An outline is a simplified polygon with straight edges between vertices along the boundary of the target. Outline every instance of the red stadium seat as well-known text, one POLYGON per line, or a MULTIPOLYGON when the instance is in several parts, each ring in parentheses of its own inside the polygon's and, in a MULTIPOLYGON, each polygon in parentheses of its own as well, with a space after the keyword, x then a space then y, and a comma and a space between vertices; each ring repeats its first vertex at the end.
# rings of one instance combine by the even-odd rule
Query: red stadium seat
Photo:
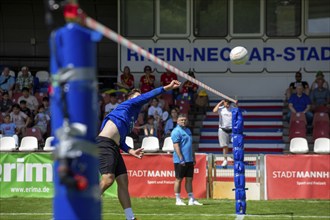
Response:
POLYGON ((305 114, 301 113, 295 113, 297 114, 292 113, 290 117, 290 126, 292 122, 295 121, 302 121, 306 126, 307 124, 307 122, 305 114))
POLYGON ((180 113, 187 114, 189 113, 190 107, 190 102, 186 100, 180 100, 177 105, 178 105, 180 109, 180 113))
POLYGON ((329 113, 329 108, 325 106, 317 106, 314 110, 315 113, 320 112, 329 113))
POLYGON ((119 93, 116 95, 118 102, 119 103, 120 103, 124 101, 125 101, 126 97, 126 94, 124 93, 119 93))
POLYGON ((162 94, 162 97, 165 102, 169 105, 173 105, 173 95, 171 94, 162 94))
POLYGON ((34 127, 32 128, 27 128, 24 134, 24 136, 31 136, 36 137, 39 143, 39 144, 43 144, 44 140, 44 139, 41 132, 39 128, 34 127))
POLYGON ((293 138, 297 137, 301 137, 306 138, 307 128, 306 129, 306 124, 304 122, 300 121, 295 121, 291 123, 289 130, 289 139, 291 140, 293 138))
POLYGON ((13 93, 12 99, 13 103, 15 103, 20 104, 18 102, 19 96, 20 98, 23 94, 19 92, 15 93, 13 93))
POLYGON ((322 112, 318 112, 314 114, 313 122, 313 126, 315 126, 315 123, 319 122, 319 121, 327 123, 329 123, 329 115, 326 113, 322 112))
POLYGON ((313 139, 316 140, 318 138, 330 138, 330 125, 329 121, 316 121, 314 125, 313 132, 313 139))

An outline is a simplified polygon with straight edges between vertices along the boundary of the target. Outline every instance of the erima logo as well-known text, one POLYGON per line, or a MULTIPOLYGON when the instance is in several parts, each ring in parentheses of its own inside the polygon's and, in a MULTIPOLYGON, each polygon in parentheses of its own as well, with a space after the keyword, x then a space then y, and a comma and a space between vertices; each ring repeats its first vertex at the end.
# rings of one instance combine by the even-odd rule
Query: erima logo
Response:
POLYGON ((53 168, 51 163, 24 163, 24 158, 17 158, 17 163, 8 163, 0 164, 0 182, 8 182, 15 181, 15 177, 16 178, 16 182, 43 182, 44 180, 44 173, 46 177, 46 182, 52 182, 53 180, 53 168), (16 172, 16 177, 15 175, 16 172))

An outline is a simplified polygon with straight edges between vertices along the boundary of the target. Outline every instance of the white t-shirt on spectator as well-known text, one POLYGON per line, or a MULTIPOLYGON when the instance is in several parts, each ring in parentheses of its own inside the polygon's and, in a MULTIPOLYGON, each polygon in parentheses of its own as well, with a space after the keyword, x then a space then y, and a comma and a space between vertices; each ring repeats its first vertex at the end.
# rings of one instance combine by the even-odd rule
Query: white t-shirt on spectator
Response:
POLYGON ((225 106, 220 106, 218 110, 219 116, 219 128, 223 128, 230 129, 232 128, 232 106, 230 106, 228 110, 225 106))
POLYGON ((31 95, 30 94, 28 98, 23 97, 25 96, 20 96, 18 100, 18 104, 19 104, 21 100, 25 100, 27 103, 27 107, 32 111, 33 111, 37 110, 39 103, 36 97, 31 95))
POLYGON ((162 116, 163 111, 161 111, 163 110, 159 107, 150 106, 148 110, 148 115, 155 116, 155 112, 159 113, 158 114, 158 116, 162 116))
POLYGON ((12 121, 16 124, 17 128, 21 128, 25 126, 25 120, 29 117, 26 114, 20 111, 17 115, 12 112, 10 113, 11 121, 12 121))
POLYGON ((118 103, 112 104, 113 103, 108 103, 105 107, 105 112, 108 113, 115 109, 119 104, 118 103))

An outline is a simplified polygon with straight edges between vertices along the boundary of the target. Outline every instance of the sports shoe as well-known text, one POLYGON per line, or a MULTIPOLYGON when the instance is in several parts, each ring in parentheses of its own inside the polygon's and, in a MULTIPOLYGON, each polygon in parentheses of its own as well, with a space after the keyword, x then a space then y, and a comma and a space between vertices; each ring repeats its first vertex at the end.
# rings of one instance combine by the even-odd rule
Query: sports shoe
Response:
POLYGON ((227 166, 228 163, 227 160, 224 160, 221 165, 223 167, 227 166))
POLYGON ((204 204, 200 203, 196 200, 190 200, 188 204, 189 205, 199 205, 200 206, 204 204))
POLYGON ((185 206, 186 204, 181 200, 177 200, 176 203, 177 206, 185 206))

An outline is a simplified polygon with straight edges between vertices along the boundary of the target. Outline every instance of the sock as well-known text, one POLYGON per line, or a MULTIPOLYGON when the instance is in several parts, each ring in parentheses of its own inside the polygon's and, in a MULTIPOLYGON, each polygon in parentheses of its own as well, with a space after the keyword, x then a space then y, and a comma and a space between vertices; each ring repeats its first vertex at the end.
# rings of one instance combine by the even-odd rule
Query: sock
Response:
POLYGON ((192 192, 190 193, 188 193, 189 200, 194 200, 194 197, 192 192))
POLYGON ((180 197, 180 193, 175 193, 176 198, 177 202, 179 200, 181 200, 180 197))
POLYGON ((132 210, 132 208, 127 208, 124 210, 126 217, 126 219, 130 219, 128 220, 133 219, 135 218, 134 214, 132 210))

